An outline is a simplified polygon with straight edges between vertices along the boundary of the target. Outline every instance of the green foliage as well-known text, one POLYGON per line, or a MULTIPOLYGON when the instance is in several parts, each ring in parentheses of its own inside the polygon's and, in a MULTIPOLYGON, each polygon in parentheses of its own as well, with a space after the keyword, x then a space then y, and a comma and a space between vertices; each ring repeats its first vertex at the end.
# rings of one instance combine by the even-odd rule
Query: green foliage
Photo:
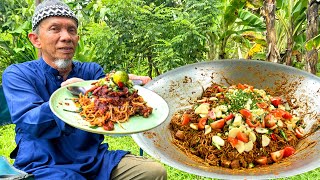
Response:
MULTIPOLYGON (((240 58, 247 57, 264 60, 266 55, 265 24, 263 17, 260 11, 263 1, 227 0, 184 0, 178 1, 162 0, 107 0, 91 1, 83 0, 79 1, 68 0, 67 4, 75 11, 80 20, 79 32, 80 36, 80 41, 74 58, 84 62, 97 62, 103 66, 106 72, 119 69, 132 73, 154 77, 177 67, 196 62, 217 59, 240 58), (256 46, 261 44, 259 51, 256 46)), ((37 52, 26 36, 31 29, 31 19, 34 7, 34 0, 5 0, 0 2, 0 73, 10 64, 22 62, 37 58, 37 52)), ((294 43, 292 49, 296 52, 303 54, 309 46, 317 46, 316 38, 305 45, 306 41, 305 31, 306 27, 306 17, 305 13, 308 0, 292 0, 288 1, 277 0, 277 20, 276 24, 277 30, 278 48, 283 55, 287 48, 287 38, 291 37, 294 43)), ((303 61, 295 61, 293 65, 303 66, 303 61)))
POLYGON ((305 52, 304 45, 306 38, 305 32, 306 28, 306 11, 308 3, 308 0, 278 0, 277 3, 278 10, 276 12, 276 16, 279 20, 277 26, 277 32, 278 42, 277 46, 280 52, 280 54, 284 54, 288 48, 299 51, 299 52, 303 53, 305 52), (288 47, 288 39, 294 40, 293 47, 288 47))
MULTIPOLYGON (((0 29, 0 72, 1 76, 4 69, 11 64, 23 62, 37 58, 37 53, 35 49, 27 37, 29 32, 31 28, 31 20, 32 12, 29 7, 34 2, 30 0, 23 1, 15 0, 13 1, 9 0, 5 0, 0 3, 0 20, 1 24, 0 29)), ((0 75, 0 83, 2 78, 0 75)))
POLYGON ((320 34, 318 35, 306 42, 305 46, 307 51, 313 50, 314 49, 319 50, 320 48, 320 34))
MULTIPOLYGON (((163 4, 157 6, 152 3, 148 4, 141 1, 131 1, 127 0, 121 1, 105 1, 91 6, 96 12, 90 12, 93 16, 90 22, 85 25, 81 31, 81 36, 86 36, 86 42, 90 47, 94 47, 97 52, 91 59, 103 65, 106 71, 117 69, 123 69, 132 73, 147 75, 153 77, 171 69, 178 67, 185 64, 201 61, 205 59, 206 45, 207 38, 206 33, 211 25, 215 10, 213 1, 199 1, 189 2, 183 7, 170 7, 163 4)), ((86 10, 84 16, 88 15, 86 10)))

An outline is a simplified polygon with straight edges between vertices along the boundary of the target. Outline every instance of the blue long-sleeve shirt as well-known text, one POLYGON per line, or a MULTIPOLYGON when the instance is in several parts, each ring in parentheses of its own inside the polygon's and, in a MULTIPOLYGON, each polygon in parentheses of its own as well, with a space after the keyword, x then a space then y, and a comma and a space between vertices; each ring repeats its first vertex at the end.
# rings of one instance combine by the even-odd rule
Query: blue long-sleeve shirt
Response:
MULTIPOLYGON (((56 69, 50 67, 41 57, 40 59, 10 66, 4 71, 2 80, 4 91, 12 119, 15 126, 17 147, 12 154, 12 158, 15 158, 14 166, 26 172, 34 174, 37 179, 94 179, 109 179, 112 170, 119 162, 124 155, 129 152, 119 150, 117 151, 108 151, 108 144, 102 143, 104 138, 103 135, 95 134, 76 129, 68 125, 53 114, 49 106, 49 100, 52 93, 59 88, 63 80, 56 69)), ((102 67, 95 63, 83 63, 74 61, 72 70, 67 78, 77 77, 86 80, 93 80, 101 78, 105 76, 102 67)))

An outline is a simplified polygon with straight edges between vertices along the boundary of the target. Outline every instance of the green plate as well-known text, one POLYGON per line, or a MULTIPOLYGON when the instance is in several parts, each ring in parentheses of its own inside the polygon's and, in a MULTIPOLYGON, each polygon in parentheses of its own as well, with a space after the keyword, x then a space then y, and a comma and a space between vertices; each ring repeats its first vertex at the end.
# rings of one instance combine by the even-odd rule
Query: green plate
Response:
MULTIPOLYGON (((169 113, 169 108, 165 100, 160 96, 154 92, 145 88, 141 86, 134 86, 134 88, 138 90, 138 94, 143 97, 149 106, 153 108, 152 114, 147 118, 142 117, 144 116, 132 116, 127 122, 119 124, 115 122, 115 129, 111 131, 107 131, 100 127, 93 127, 78 114, 79 113, 65 111, 65 109, 73 111, 78 110, 71 98, 76 98, 67 90, 67 86, 60 88, 53 93, 49 101, 50 107, 53 113, 62 120, 66 123, 76 128, 86 131, 94 133, 109 135, 120 135, 133 134, 143 132, 154 128, 158 126, 165 121, 169 113)), ((85 81, 71 84, 78 86, 82 86, 88 89, 93 86, 91 84, 96 81, 92 80, 93 81, 85 81)))

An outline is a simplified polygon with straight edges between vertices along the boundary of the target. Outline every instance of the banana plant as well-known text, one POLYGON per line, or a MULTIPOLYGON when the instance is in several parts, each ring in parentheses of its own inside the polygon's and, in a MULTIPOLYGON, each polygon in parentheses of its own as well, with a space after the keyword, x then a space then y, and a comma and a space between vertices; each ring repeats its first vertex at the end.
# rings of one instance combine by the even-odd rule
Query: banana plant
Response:
POLYGON ((278 19, 277 24, 277 46, 279 50, 282 55, 281 63, 284 63, 291 66, 295 63, 300 60, 300 58, 296 58, 294 63, 293 58, 292 60, 293 55, 301 57, 301 55, 305 53, 304 47, 304 43, 306 40, 305 32, 306 26, 306 12, 308 0, 277 0, 277 5, 276 18, 278 19))
POLYGON ((262 18, 252 12, 246 8, 247 0, 222 0, 218 7, 221 15, 215 20, 216 24, 211 27, 211 32, 208 33, 208 44, 209 48, 208 59, 217 59, 236 58, 237 55, 239 59, 243 57, 241 54, 245 51, 249 52, 254 45, 255 44, 254 39, 259 40, 260 45, 264 44, 261 38, 249 36, 245 35, 254 31, 258 34, 250 33, 256 35, 263 32, 265 29, 265 25, 262 18))

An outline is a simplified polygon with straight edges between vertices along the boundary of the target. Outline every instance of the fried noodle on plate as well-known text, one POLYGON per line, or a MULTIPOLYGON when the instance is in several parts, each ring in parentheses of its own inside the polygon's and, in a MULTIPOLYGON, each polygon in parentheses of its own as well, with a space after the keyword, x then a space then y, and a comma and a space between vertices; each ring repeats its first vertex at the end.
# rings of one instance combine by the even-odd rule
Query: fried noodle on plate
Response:
POLYGON ((128 82, 120 87, 116 85, 107 74, 106 78, 101 79, 93 84, 93 87, 86 91, 85 95, 80 94, 78 99, 74 100, 79 107, 79 113, 83 119, 89 122, 93 126, 100 126, 109 131, 114 129, 114 123, 119 123, 121 128, 121 123, 127 122, 131 116, 139 115, 144 117, 148 117, 152 112, 153 108, 147 105, 143 97, 138 94, 138 90, 134 89, 132 82, 128 82))

